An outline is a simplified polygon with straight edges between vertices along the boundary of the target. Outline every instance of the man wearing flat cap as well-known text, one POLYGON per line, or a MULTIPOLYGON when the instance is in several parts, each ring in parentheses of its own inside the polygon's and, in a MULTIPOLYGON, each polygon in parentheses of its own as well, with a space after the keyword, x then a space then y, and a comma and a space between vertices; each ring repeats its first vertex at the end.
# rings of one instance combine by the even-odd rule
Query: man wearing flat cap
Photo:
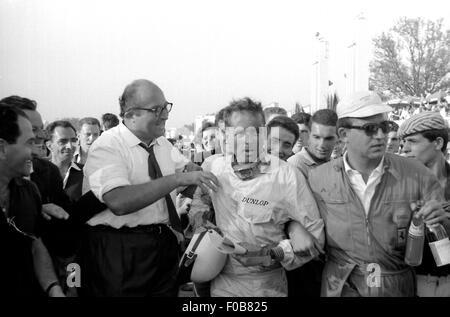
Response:
POLYGON ((387 121, 387 115, 392 109, 383 103, 376 93, 363 90, 345 98, 337 105, 338 123, 338 135, 346 145, 347 150, 344 156, 324 164, 309 172, 309 181, 326 228, 327 250, 328 258, 323 272, 321 296, 357 297, 364 296, 415 296, 415 274, 413 269, 404 262, 406 244, 407 230, 413 213, 411 204, 423 199, 426 203, 419 213, 424 216, 425 221, 441 221, 445 213, 441 206, 443 199, 443 191, 437 179, 423 164, 391 153, 385 153, 387 137, 390 125, 387 121))
MULTIPOLYGON (((418 160, 428 168, 437 178, 443 190, 446 202, 450 200, 450 164, 446 162, 445 155, 447 151, 448 133, 448 129, 447 124, 442 116, 436 112, 422 112, 404 121, 398 131, 399 137, 403 139, 404 143, 403 151, 405 156, 409 158, 414 158, 418 160)), ((423 257, 422 265, 416 268, 417 278, 417 293, 419 297, 450 296, 450 265, 439 267, 437 268, 429 247, 425 247, 423 257)))

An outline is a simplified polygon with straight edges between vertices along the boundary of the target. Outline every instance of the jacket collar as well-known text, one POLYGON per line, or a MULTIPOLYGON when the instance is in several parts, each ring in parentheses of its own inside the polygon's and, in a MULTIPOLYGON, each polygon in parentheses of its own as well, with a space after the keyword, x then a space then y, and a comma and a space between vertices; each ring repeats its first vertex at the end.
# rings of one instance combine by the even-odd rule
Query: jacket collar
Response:
MULTIPOLYGON (((393 165, 392 159, 392 155, 396 155, 394 154, 386 153, 383 158, 382 161, 383 165, 382 166, 382 170, 383 172, 387 172, 394 176, 397 180, 401 180, 401 176, 399 172, 393 165)), ((333 167, 338 173, 342 170, 346 171, 345 170, 344 158, 343 157, 339 157, 339 158, 332 161, 333 167)), ((344 154, 347 155, 347 153, 344 154)))

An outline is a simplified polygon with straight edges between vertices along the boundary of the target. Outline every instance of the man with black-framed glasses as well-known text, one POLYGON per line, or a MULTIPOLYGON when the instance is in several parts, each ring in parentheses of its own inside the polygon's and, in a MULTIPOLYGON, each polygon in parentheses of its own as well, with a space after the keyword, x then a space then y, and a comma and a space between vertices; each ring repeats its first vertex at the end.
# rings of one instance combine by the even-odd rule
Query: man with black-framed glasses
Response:
POLYGON ((338 123, 338 135, 345 144, 347 150, 343 157, 324 164, 309 171, 309 181, 318 204, 321 215, 325 222, 328 258, 323 273, 321 296, 357 297, 362 296, 415 296, 415 278, 413 269, 404 262, 407 231, 413 212, 411 204, 421 199, 427 202, 420 212, 428 222, 439 217, 444 213, 440 203, 443 199, 443 191, 434 175, 418 162, 385 152, 387 135, 391 125, 386 120, 391 108, 382 103, 381 99, 375 92, 363 91, 351 95, 345 98, 337 105, 338 123))
POLYGON ((220 186, 212 173, 201 171, 178 151, 165 137, 165 124, 172 106, 166 99, 161 89, 152 82, 142 79, 134 81, 126 87, 119 101, 123 121, 117 126, 104 132, 91 147, 84 170, 87 186, 108 208, 88 221, 82 248, 82 294, 86 296, 153 296, 157 297, 176 296, 178 291, 177 276, 180 247, 183 239, 181 223, 175 207, 176 189, 183 186, 194 185, 215 190, 220 186))

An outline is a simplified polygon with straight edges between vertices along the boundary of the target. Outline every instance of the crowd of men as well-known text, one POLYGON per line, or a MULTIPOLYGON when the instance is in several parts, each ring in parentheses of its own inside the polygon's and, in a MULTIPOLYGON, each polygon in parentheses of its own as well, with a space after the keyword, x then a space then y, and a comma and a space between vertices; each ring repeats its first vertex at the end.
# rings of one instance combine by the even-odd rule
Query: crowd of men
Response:
POLYGON ((119 102, 121 122, 114 115, 104 114, 101 124, 96 118, 83 118, 77 130, 70 122, 58 120, 44 127, 35 101, 23 97, 11 96, 0 100, 0 243, 4 256, 0 266, 5 273, 2 290, 5 296, 84 296, 88 297, 125 296, 175 297, 186 280, 180 278, 180 260, 190 241, 206 230, 213 230, 242 248, 245 252, 224 255, 223 261, 209 261, 217 273, 203 282, 195 281, 193 289, 196 296, 278 296, 301 297, 336 296, 346 297, 375 296, 450 296, 450 266, 437 267, 429 248, 425 245, 422 264, 417 267, 408 266, 404 261, 408 230, 413 214, 413 205, 419 201, 425 202, 415 217, 422 217, 427 225, 441 223, 450 234, 450 218, 445 206, 450 197, 450 164, 446 161, 449 125, 438 112, 422 112, 412 116, 399 126, 387 118, 392 108, 383 103, 375 92, 365 91, 355 93, 341 100, 336 110, 322 109, 312 114, 298 113, 290 117, 281 107, 263 108, 260 103, 247 97, 232 101, 217 113, 215 122, 202 127, 202 152, 183 151, 165 137, 165 124, 173 106, 155 83, 142 79, 134 81, 125 87, 119 102), (376 283, 368 283, 374 276, 374 266, 376 283))

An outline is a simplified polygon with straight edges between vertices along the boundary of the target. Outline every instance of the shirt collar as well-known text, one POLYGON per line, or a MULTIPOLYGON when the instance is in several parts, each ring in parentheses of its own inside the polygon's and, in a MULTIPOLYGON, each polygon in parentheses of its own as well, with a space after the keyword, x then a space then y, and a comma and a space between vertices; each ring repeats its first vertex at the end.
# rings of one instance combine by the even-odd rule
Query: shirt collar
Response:
MULTIPOLYGON (((138 146, 141 143, 143 143, 136 135, 131 132, 128 127, 126 127, 123 122, 119 123, 118 128, 119 132, 124 140, 128 145, 130 147, 138 146)), ((156 144, 157 146, 161 145, 161 138, 163 138, 163 136, 162 136, 158 138, 154 140, 153 140, 149 146, 156 144)))
MULTIPOLYGON (((346 152, 343 157, 344 171, 348 174, 356 172, 359 173, 359 172, 351 167, 348 162, 348 152, 346 152)), ((385 156, 383 156, 382 159, 377 167, 374 169, 372 173, 381 174, 383 173, 384 169, 383 167, 385 156)))
POLYGON ((82 171, 82 170, 79 165, 72 161, 70 166, 69 167, 68 171, 73 168, 74 169, 78 171, 82 171))
POLYGON ((300 150, 300 155, 305 159, 304 162, 307 166, 315 166, 319 164, 314 160, 306 149, 306 147, 303 147, 301 151, 300 150))

